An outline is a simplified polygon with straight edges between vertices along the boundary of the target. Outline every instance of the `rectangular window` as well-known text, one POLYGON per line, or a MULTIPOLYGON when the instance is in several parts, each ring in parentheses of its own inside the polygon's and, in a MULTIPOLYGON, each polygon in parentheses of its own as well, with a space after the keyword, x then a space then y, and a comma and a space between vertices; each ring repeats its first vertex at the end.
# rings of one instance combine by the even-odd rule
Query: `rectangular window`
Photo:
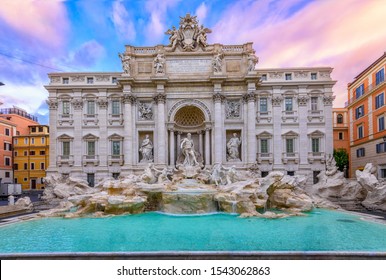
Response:
POLYGON ((34 170, 35 168, 35 163, 31 163, 31 170, 34 170))
POLYGON ((293 102, 292 97, 286 97, 285 100, 285 111, 293 111, 293 102))
POLYGON ((35 144, 35 138, 31 138, 31 144, 35 144))
POLYGON ((343 140, 344 139, 343 136, 343 132, 339 132, 339 137, 338 135, 339 139, 339 140, 343 140))
POLYGON ((311 73, 311 80, 317 80, 317 73, 311 73))
POLYGON ((24 144, 26 144, 27 146, 28 142, 28 138, 26 138, 28 137, 24 138, 24 144))
POLYGON ((377 85, 384 81, 385 78, 384 75, 385 77, 384 73, 384 69, 382 69, 376 73, 376 85, 377 85))
POLYGON ((384 104, 384 93, 382 93, 378 95, 375 98, 375 105, 376 109, 377 109, 383 106, 384 104))
POLYGON ((87 181, 90 187, 94 187, 95 176, 94 173, 87 173, 87 181))
POLYGON ((12 149, 12 145, 9 143, 5 142, 4 145, 4 150, 7 151, 11 151, 12 149))
POLYGON ((35 151, 30 151, 30 155, 32 156, 35 155, 35 151))
POLYGON ((262 74, 261 79, 261 81, 267 81, 267 74, 262 74))
POLYGON ((319 142, 320 144, 319 138, 312 138, 312 152, 315 153, 319 153, 320 151, 319 146, 319 142))
POLYGON ((14 170, 18 170, 18 164, 15 163, 14 166, 14 170))
POLYGON ((355 91, 356 93, 356 99, 357 99, 363 95, 364 93, 364 84, 361 84, 358 88, 357 87, 355 91))
POLYGON ((112 115, 119 115, 120 113, 120 101, 118 100, 113 100, 112 103, 112 115))
POLYGON ((384 116, 382 116, 378 118, 378 131, 383 131, 385 128, 385 120, 384 116))
POLYGON ((115 84, 117 83, 117 78, 116 77, 112 77, 112 83, 115 84))
POLYGON ((42 137, 41 139, 41 143, 44 144, 45 144, 45 137, 42 137))
POLYGON ((9 128, 5 128, 5 134, 6 136, 10 136, 10 129, 9 128))
POLYGON ((294 153, 294 139, 286 139, 286 153, 294 153))
POLYGON ((318 109, 318 97, 311 97, 311 110, 313 111, 317 111, 318 109))
POLYGON ((376 144, 376 153, 382 153, 386 152, 386 142, 381 142, 383 143, 376 144))
POLYGON ((31 130, 31 132, 36 132, 36 127, 32 127, 31 130))
POLYGON ((17 178, 14 178, 14 183, 17 184, 18 182, 17 178))
POLYGON ((268 150, 268 139, 261 139, 260 142, 260 152, 263 153, 269 153, 268 150))
POLYGON ((5 166, 11 166, 11 158, 9 157, 4 157, 5 162, 5 166))
POLYGON ((381 178, 386 178, 386 169, 380 169, 380 174, 381 178))
POLYGON ((5 178, 10 178, 10 172, 5 172, 5 178))
POLYGON ((16 157, 18 156, 18 152, 16 150, 14 153, 15 158, 16 157))
POLYGON ((120 141, 112 141, 112 155, 120 155, 120 141))
POLYGON ((95 115, 95 101, 87 101, 87 114, 90 115, 95 115))
POLYGON ((39 132, 43 132, 43 127, 39 126, 41 127, 38 128, 39 132))
POLYGON ((92 77, 88 77, 87 80, 87 84, 93 84, 94 83, 94 79, 92 77))
POLYGON ((364 157, 365 155, 365 148, 360 148, 356 150, 357 156, 358 157, 364 157))
POLYGON ((358 126, 358 139, 360 139, 364 137, 363 128, 362 124, 361 126, 358 126))
POLYGON ((62 78, 63 85, 64 84, 69 84, 69 78, 62 78))
POLYGON ((268 110, 268 105, 267 98, 260 98, 260 112, 267 112, 268 110))
POLYGON ((87 142, 87 155, 92 156, 96 155, 95 154, 95 143, 94 141, 91 141, 87 142))
POLYGON ((357 119, 364 116, 364 105, 362 105, 360 106, 355 109, 356 119, 357 119))
POLYGON ((70 113, 70 102, 68 101, 63 101, 62 104, 62 113, 65 115, 69 115, 70 113))
POLYGON ((24 170, 28 170, 28 164, 26 163, 24 163, 24 170))
POLYGON ((62 155, 65 156, 69 156, 70 154, 70 142, 62 142, 62 155))
POLYGON ((40 155, 45 155, 45 151, 43 150, 44 151, 40 151, 40 155))
POLYGON ((285 80, 292 80, 292 74, 291 73, 287 73, 286 75, 285 73, 285 80))
POLYGON ((45 163, 41 162, 43 163, 40 163, 40 168, 41 170, 45 170, 45 163))
POLYGON ((24 156, 28 156, 28 152, 26 151, 24 151, 24 156))
POLYGON ((18 143, 18 139, 14 139, 14 145, 17 145, 18 143))

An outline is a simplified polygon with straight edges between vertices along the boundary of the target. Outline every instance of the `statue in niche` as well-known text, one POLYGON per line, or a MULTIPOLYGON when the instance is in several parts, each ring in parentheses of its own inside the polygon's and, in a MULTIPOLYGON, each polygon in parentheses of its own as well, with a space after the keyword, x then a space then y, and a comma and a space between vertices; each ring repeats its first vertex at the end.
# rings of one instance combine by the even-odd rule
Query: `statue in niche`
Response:
POLYGON ((149 135, 147 134, 146 133, 145 138, 142 142, 139 152, 141 152, 142 156, 141 163, 144 162, 152 162, 153 160, 153 154, 152 152, 153 148, 153 144, 151 140, 149 139, 149 135))
POLYGON ((227 119, 234 118, 239 118, 240 116, 240 103, 238 102, 233 101, 229 101, 227 102, 226 111, 226 117, 227 119))
POLYGON ((239 151, 239 147, 241 144, 241 140, 238 138, 237 133, 233 133, 233 137, 228 141, 227 146, 227 154, 228 152, 227 159, 229 161, 240 161, 239 151))
POLYGON ((180 147, 181 147, 182 154, 184 157, 183 167, 184 166, 195 166, 199 165, 199 164, 196 157, 196 152, 194 149, 194 143, 192 139, 191 140, 191 135, 192 134, 188 133, 186 138, 182 139, 180 147))
POLYGON ((212 61, 212 64, 214 73, 221 73, 222 71, 222 62, 223 54, 221 53, 217 53, 214 57, 212 61))
POLYGON ((253 71, 255 70, 255 66, 258 62, 258 58, 257 57, 254 53, 250 53, 248 56, 248 72, 253 71))
POLYGON ((153 115, 152 108, 151 104, 139 103, 138 109, 139 113, 139 119, 144 120, 151 120, 153 119, 153 115))
POLYGON ((130 75, 131 69, 130 63, 131 59, 131 56, 128 55, 123 53, 119 53, 119 56, 121 60, 122 64, 122 66, 124 73, 130 75))
POLYGON ((160 74, 164 73, 164 69, 165 59, 164 55, 159 53, 155 58, 154 60, 154 64, 155 72, 156 74, 160 74))

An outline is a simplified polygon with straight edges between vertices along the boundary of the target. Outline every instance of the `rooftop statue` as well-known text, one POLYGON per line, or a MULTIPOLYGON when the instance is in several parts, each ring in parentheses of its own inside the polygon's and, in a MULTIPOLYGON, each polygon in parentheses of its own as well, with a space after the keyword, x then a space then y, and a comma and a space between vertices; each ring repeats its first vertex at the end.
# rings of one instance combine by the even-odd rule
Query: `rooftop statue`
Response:
POLYGON ((131 67, 130 63, 131 59, 131 56, 124 53, 120 53, 118 54, 121 60, 122 64, 122 68, 125 74, 126 74, 130 75, 131 71, 131 67))
POLYGON ((188 13, 185 17, 180 17, 180 25, 178 31, 173 25, 172 29, 169 29, 164 33, 170 35, 169 40, 169 46, 171 47, 171 51, 175 50, 178 45, 185 51, 195 51, 201 46, 205 50, 208 45, 207 42, 207 33, 211 33, 211 30, 203 26, 204 25, 199 26, 197 16, 192 16, 188 13))

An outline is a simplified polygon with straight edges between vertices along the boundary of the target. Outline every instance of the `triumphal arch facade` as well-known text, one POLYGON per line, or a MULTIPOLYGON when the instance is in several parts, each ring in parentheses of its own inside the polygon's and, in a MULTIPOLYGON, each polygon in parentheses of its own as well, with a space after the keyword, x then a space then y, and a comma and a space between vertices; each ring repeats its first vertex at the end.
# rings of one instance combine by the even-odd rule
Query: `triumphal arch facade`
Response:
POLYGON ((179 25, 164 32, 169 38, 169 45, 159 45, 151 47, 136 47, 127 45, 119 56, 122 63, 122 72, 49 73, 50 84, 45 87, 49 93, 48 103, 50 111, 50 165, 47 173, 59 173, 86 179, 92 184, 101 178, 122 176, 142 172, 151 163, 158 167, 178 167, 192 165, 201 168, 210 168, 217 163, 238 169, 258 168, 263 175, 272 170, 280 170, 293 174, 306 174, 311 178, 325 167, 325 158, 333 151, 332 134, 332 88, 335 83, 330 76, 332 69, 328 67, 280 68, 259 69, 257 57, 251 43, 239 45, 208 44, 207 38, 212 31, 200 24, 196 17, 189 14, 180 18, 179 25))

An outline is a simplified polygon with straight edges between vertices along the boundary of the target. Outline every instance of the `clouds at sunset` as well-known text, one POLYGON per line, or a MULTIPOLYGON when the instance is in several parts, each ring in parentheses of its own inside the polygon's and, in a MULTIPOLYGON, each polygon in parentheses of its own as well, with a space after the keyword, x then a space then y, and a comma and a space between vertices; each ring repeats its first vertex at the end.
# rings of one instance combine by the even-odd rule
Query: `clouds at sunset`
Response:
POLYGON ((337 97, 334 103, 334 107, 343 106, 347 98, 346 89, 347 83, 386 51, 386 30, 383 26, 386 9, 385 1, 381 0, 325 0, 321 1, 293 0, 258 1, 254 0, 216 0, 208 1, 196 0, 186 1, 178 0, 156 1, 126 1, 122 0, 110 1, 4 0, 0 12, 0 80, 7 85, 0 87, 0 98, 5 108, 14 105, 27 109, 30 113, 43 114, 47 113, 44 101, 48 94, 42 85, 48 84, 47 73, 65 71, 122 71, 117 53, 123 51, 125 44, 140 46, 168 44, 168 36, 163 33, 168 29, 179 24, 179 17, 189 13, 197 15, 200 22, 213 31, 208 37, 209 43, 237 44, 252 42, 260 61, 257 67, 261 68, 282 67, 329 66, 334 68, 332 78, 339 81, 334 88, 334 92, 337 97))

